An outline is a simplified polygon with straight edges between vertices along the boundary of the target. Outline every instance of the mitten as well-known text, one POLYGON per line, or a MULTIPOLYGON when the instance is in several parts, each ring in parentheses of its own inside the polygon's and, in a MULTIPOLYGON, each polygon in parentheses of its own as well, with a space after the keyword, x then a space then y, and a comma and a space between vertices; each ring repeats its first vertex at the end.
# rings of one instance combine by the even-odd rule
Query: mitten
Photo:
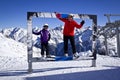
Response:
POLYGON ((82 26, 85 22, 83 19, 81 22, 81 24, 82 26))

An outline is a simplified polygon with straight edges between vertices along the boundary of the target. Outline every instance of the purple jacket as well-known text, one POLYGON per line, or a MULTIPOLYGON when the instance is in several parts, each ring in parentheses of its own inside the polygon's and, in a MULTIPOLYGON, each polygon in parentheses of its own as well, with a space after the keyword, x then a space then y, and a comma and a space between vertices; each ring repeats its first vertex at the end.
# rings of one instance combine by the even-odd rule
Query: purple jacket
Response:
POLYGON ((48 43, 49 39, 50 41, 51 36, 48 30, 42 29, 42 30, 38 32, 34 32, 33 30, 33 34, 40 35, 41 39, 41 43, 48 43))

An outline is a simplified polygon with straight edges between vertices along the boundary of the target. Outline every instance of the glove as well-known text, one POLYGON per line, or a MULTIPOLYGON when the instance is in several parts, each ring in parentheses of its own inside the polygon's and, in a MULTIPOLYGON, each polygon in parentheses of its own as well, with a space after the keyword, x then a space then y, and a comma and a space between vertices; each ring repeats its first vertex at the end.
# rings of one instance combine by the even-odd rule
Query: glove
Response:
POLYGON ((32 33, 34 33, 34 29, 32 29, 32 33))
POLYGON ((83 19, 81 22, 81 24, 82 26, 85 22, 83 19))

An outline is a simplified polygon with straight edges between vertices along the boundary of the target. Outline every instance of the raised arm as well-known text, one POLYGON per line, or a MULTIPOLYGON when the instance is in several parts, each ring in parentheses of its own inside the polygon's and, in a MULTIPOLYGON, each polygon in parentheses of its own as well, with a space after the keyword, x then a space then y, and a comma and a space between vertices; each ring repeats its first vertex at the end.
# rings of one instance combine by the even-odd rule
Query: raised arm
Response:
POLYGON ((85 21, 83 19, 80 23, 79 25, 78 23, 74 21, 74 26, 75 24, 76 28, 80 28, 84 25, 85 21))
POLYGON ((32 33, 36 35, 40 35, 41 33, 41 31, 37 32, 34 32, 32 29, 32 33))

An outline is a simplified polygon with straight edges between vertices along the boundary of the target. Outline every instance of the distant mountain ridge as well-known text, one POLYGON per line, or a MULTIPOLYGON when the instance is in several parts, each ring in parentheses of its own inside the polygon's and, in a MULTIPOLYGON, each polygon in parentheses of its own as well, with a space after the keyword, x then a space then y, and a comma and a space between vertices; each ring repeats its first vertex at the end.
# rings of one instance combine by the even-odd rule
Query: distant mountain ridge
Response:
MULTIPOLYGON (((76 48, 78 53, 81 52, 92 50, 92 30, 89 26, 88 28, 82 28, 81 30, 77 29, 75 29, 75 36, 76 48)), ((61 26, 57 27, 53 28, 55 29, 49 29, 51 36, 51 38, 49 42, 50 49, 50 53, 56 55, 63 55, 63 51, 64 53, 63 48, 63 27, 61 26)), ((0 33, 1 33, 8 38, 10 38, 18 42, 20 42, 26 44, 27 44, 27 30, 22 28, 14 27, 16 28, 13 28, 1 29, 0 33)), ((41 48, 40 43, 40 37, 39 35, 37 36, 33 34, 33 45, 38 48, 41 48)), ((99 49, 103 46, 101 40, 97 40, 97 49, 99 49)), ((70 42, 69 43, 69 50, 68 48, 70 55, 72 52, 70 42)), ((36 27, 37 28, 33 28, 33 30, 39 30, 37 31, 42 30, 40 29, 36 27)))

